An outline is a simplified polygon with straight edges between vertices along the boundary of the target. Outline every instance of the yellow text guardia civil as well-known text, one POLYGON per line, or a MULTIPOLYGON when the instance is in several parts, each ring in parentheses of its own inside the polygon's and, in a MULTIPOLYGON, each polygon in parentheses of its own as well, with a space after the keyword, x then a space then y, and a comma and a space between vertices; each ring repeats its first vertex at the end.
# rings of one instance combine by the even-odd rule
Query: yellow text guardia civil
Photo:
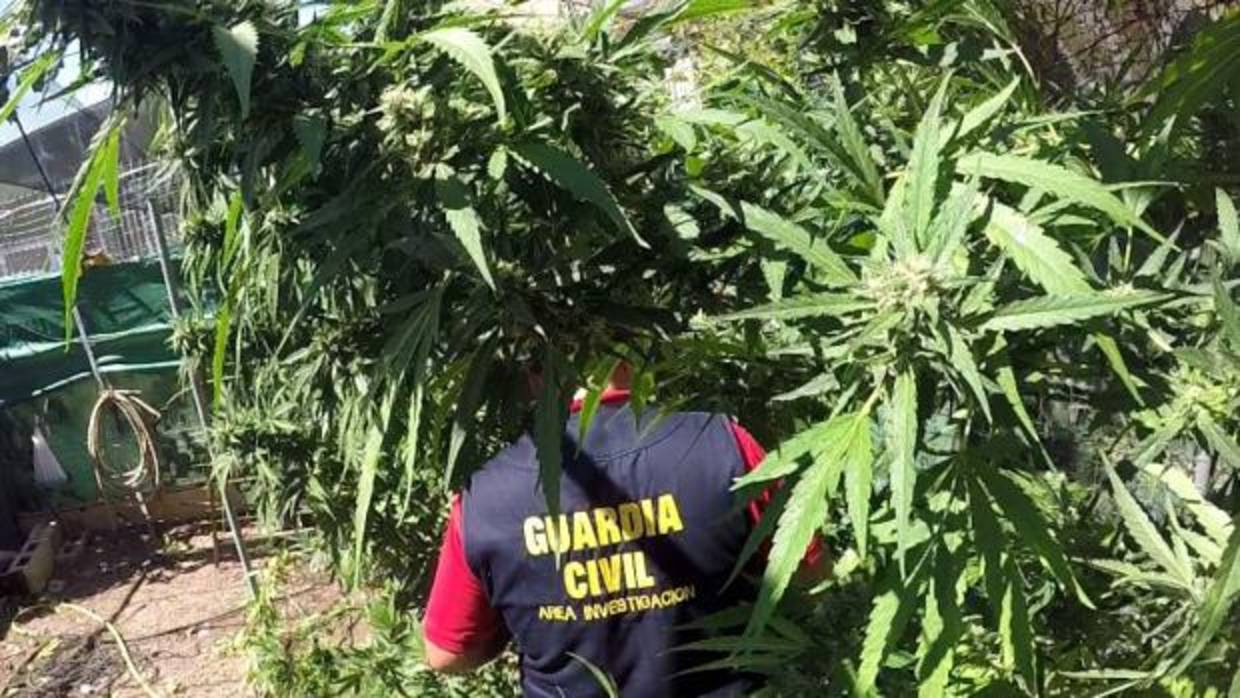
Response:
MULTIPOLYGON (((603 507, 552 516, 530 516, 523 522, 523 533, 527 553, 533 557, 602 548, 645 538, 672 534, 684 530, 684 524, 675 498, 669 493, 657 497, 622 503, 613 507, 603 507)), ((564 588, 568 597, 574 599, 617 593, 626 590, 651 588, 657 584, 657 580, 650 574, 643 551, 616 552, 606 557, 569 561, 563 565, 564 588)))

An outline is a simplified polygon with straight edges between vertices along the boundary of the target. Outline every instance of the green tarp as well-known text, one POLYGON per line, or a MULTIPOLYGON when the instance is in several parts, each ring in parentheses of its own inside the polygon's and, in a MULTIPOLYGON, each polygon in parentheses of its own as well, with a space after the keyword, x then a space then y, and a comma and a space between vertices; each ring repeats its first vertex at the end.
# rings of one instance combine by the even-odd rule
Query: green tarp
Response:
MULTIPOLYGON (((158 264, 152 261, 86 269, 79 284, 78 303, 102 373, 168 369, 178 364, 178 358, 169 345, 170 327, 167 296, 158 264)), ((66 346, 61 280, 58 273, 0 283, 0 407, 21 402, 75 382, 91 378, 89 362, 75 332, 72 342, 66 346)))
MULTIPOLYGON (((35 424, 36 416, 42 419, 44 436, 68 478, 68 482, 52 491, 24 493, 29 497, 44 500, 44 505, 71 505, 96 501, 97 491, 86 442, 91 413, 100 393, 93 380, 81 380, 7 409, 11 416, 25 425, 35 424)), ((190 464, 191 444, 187 439, 195 439, 199 431, 191 400, 186 392, 180 390, 176 368, 167 368, 157 371, 146 370, 133 373, 114 372, 108 375, 109 382, 116 388, 137 391, 142 399, 160 411, 161 415, 157 430, 158 445, 165 463, 175 461, 183 475, 190 464)), ((138 462, 139 452, 133 434, 116 419, 109 417, 104 420, 103 440, 104 452, 109 463, 126 465, 138 462)))
MULTIPOLYGON (((90 413, 99 393, 77 333, 66 346, 61 280, 58 274, 0 282, 0 408, 28 428, 38 417, 44 421, 48 443, 69 479, 64 486, 52 492, 28 493, 47 500, 45 506, 94 501, 96 490, 86 448, 86 434, 90 413)), ((178 443, 184 433, 197 431, 189 399, 179 388, 176 371, 180 361, 169 345, 171 330, 167 295, 157 261, 147 261, 87 269, 79 285, 78 303, 102 372, 113 387, 138 390, 143 398, 163 413, 159 427, 163 456, 185 465, 188 445, 178 443)), ((110 462, 124 463, 136 461, 138 453, 131 434, 109 431, 105 439, 110 462)))

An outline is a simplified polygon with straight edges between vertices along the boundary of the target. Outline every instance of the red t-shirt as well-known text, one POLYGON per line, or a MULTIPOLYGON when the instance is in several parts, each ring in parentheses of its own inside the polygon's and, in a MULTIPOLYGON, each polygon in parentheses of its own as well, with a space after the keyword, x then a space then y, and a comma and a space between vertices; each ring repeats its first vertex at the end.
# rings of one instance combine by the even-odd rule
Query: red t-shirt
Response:
MULTIPOLYGON (((470 649, 489 644, 504 628, 499 614, 489 603, 484 588, 468 565, 462 541, 460 495, 454 496, 424 621, 424 633, 428 640, 441 649, 456 654, 466 654, 470 649)), ((734 423, 730 425, 746 470, 753 471, 765 457, 765 451, 743 427, 734 423)), ((772 487, 748 504, 750 520, 756 525, 773 495, 772 487)), ((822 556, 822 546, 819 537, 814 538, 801 564, 807 567, 817 566, 822 556)), ((602 404, 613 404, 628 401, 629 391, 605 391, 601 399, 602 404)), ((572 409, 577 412, 581 407, 580 401, 574 401, 572 409)))

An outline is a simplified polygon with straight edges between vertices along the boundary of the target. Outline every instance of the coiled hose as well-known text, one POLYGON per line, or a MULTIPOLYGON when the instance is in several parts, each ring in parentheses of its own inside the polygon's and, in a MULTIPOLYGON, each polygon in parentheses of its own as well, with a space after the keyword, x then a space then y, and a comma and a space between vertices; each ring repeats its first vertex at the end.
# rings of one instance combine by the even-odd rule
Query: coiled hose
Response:
POLYGON ((138 391, 106 388, 101 393, 91 412, 88 428, 87 448, 91 459, 93 472, 100 495, 109 505, 113 496, 134 496, 149 523, 150 516, 146 506, 146 496, 160 489, 160 459, 156 442, 155 427, 161 413, 140 398, 138 391), (106 461, 104 444, 104 414, 110 411, 117 413, 137 439, 139 458, 135 464, 120 469, 106 461))

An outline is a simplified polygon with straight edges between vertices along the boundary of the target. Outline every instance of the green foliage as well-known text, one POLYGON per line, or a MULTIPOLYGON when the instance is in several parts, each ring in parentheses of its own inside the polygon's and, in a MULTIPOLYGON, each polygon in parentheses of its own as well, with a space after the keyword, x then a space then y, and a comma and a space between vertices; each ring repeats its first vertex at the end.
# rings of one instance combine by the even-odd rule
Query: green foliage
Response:
POLYGON ((544 175, 552 182, 569 192, 582 201, 591 203, 598 207, 618 229, 626 231, 644 246, 643 242, 632 224, 620 208, 618 203, 603 181, 587 167, 574 157, 554 147, 541 143, 527 142, 514 145, 511 150, 517 157, 544 175))
POLYGON ((1193 573, 1181 563, 1147 515, 1112 469, 1107 472, 1114 490, 1116 504, 1125 525, 1143 552, 1159 565, 1184 589, 1192 591, 1194 584, 1193 573))
POLYGON ((263 698, 300 698, 306 696, 387 696, 393 691, 429 698, 511 698, 519 694, 514 689, 515 668, 509 659, 488 668, 481 676, 466 679, 437 676, 424 666, 421 628, 412 616, 404 611, 393 589, 379 590, 368 598, 344 597, 322 612, 307 614, 289 594, 304 586, 303 577, 319 575, 305 558, 284 553, 267 565, 259 594, 248 610, 246 625, 228 649, 245 653, 249 661, 248 680, 263 698), (365 626, 365 637, 349 630, 365 626))
POLYGON ((757 635, 763 630, 774 610, 776 601, 783 596, 826 512, 828 494, 835 491, 845 466, 867 465, 872 459, 870 439, 870 422, 868 413, 862 412, 839 418, 839 433, 823 439, 828 444, 793 487, 787 503, 783 506, 771 545, 770 562, 766 568, 762 586, 746 630, 747 635, 757 635))
POLYGON ((1139 228, 1157 237, 1157 233, 1145 223, 1120 200, 1105 189, 1101 183, 1062 167, 1037 160, 1011 155, 998 155, 986 153, 972 153, 957 160, 957 171, 963 174, 999 179, 1056 195, 1060 198, 1094 208, 1108 215, 1117 224, 1139 228))
POLYGON ((1232 536, 1220 561, 1216 576, 1210 583, 1199 612, 1199 619, 1191 642, 1176 668, 1177 673, 1184 671, 1218 635, 1236 598, 1240 593, 1240 526, 1233 524, 1232 536))
POLYGON ((248 116, 250 108, 252 77, 259 48, 259 38, 257 30, 252 22, 244 21, 230 27, 217 26, 213 28, 213 38, 221 59, 226 67, 236 89, 237 96, 243 117, 248 116))
POLYGON ((490 49, 480 37, 470 30, 458 27, 445 27, 424 33, 419 38, 432 44, 451 56, 483 82, 494 103, 497 117, 501 124, 506 118, 506 102, 495 67, 490 49))
MULTIPOLYGON (((788 3, 691 2, 629 22, 608 2, 586 17, 580 30, 512 24, 498 15, 399 2, 327 3, 315 19, 299 26, 291 3, 160 2, 124 5, 30 1, 31 53, 81 40, 86 69, 115 81, 127 106, 164 94, 171 129, 162 143, 186 179, 186 275, 200 304, 217 298, 215 342, 190 343, 213 363, 218 468, 252 477, 252 494, 269 521, 309 525, 341 578, 390 588, 382 650, 313 653, 330 685, 281 658, 272 684, 302 696, 397 685, 418 673, 399 654, 416 634, 406 612, 424 590, 449 489, 518 433, 533 433, 548 510, 557 510, 567 396, 585 386, 584 437, 608 367, 627 356, 640 371, 634 400, 734 413, 774 448, 761 467, 734 483, 745 496, 783 481, 744 554, 772 541, 758 596, 698 648, 766 674, 784 695, 1222 695, 1240 662, 1235 606, 1240 413, 1240 318, 1233 299, 1237 258, 1234 107, 1234 13, 1222 13, 1144 87, 1095 85, 1071 96, 1051 91, 1016 7, 986 0, 788 3), (806 597, 793 581, 807 543, 816 533, 836 552, 835 575, 806 597), (669 33, 685 43, 674 57, 653 41, 669 33)), ((112 170, 106 145, 86 165, 71 211, 69 249, 112 170)), ((65 267, 67 302, 78 271, 65 267)), ((274 618, 255 637, 280 632, 274 618)))
POLYGON ((1159 293, 1122 290, 1116 293, 1097 293, 1062 296, 1050 295, 1016 301, 996 309, 992 316, 981 325, 981 329, 995 331, 1016 331, 1051 327, 1066 324, 1078 323, 1091 318, 1110 315, 1124 309, 1159 302, 1167 299, 1168 295, 1159 293))
POLYGON ((495 288, 495 283, 486 258, 481 239, 481 224, 476 211, 469 206, 464 184, 445 168, 436 179, 436 193, 444 209, 445 216, 460 242, 484 279, 489 287, 495 288))
POLYGON ((124 123, 124 118, 110 118, 106 124, 102 125, 93 143, 91 156, 83 165, 79 176, 70 192, 71 208, 68 215, 63 252, 63 280, 66 342, 72 337, 75 324, 74 307, 76 303, 76 294, 82 271, 81 264, 87 233, 100 187, 104 188, 110 205, 116 213, 120 208, 113 204, 118 198, 118 166, 120 134, 124 123))
POLYGON ((1216 189, 1216 208, 1219 220, 1219 226, 1222 246, 1232 263, 1240 261, 1240 223, 1235 206, 1230 196, 1221 189, 1216 189))
POLYGON ((1194 36, 1192 48, 1167 65, 1162 74, 1148 85, 1142 95, 1157 95, 1149 114, 1147 131, 1151 132, 1170 120, 1185 120, 1198 112, 1209 101, 1218 97, 1219 93, 1230 85, 1224 76, 1233 76, 1240 67, 1240 14, 1233 13, 1194 36))
POLYGON ((814 239, 809 232, 798 226, 765 209, 747 202, 742 202, 743 217, 748 228, 768 238, 780 246, 802 257, 810 264, 819 267, 824 273, 824 281, 834 285, 847 285, 856 281, 856 276, 827 245, 814 239))

